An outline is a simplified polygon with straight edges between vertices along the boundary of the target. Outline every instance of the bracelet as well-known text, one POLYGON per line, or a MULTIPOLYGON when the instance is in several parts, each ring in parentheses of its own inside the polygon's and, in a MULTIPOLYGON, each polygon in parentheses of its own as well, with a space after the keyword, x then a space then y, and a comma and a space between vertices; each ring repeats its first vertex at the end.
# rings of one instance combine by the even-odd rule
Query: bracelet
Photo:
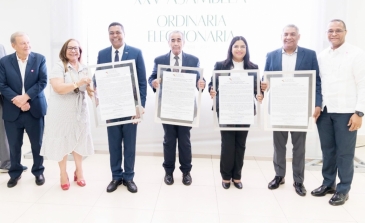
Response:
POLYGON ((75 93, 79 93, 79 88, 77 84, 75 83, 77 82, 73 82, 74 90, 75 93))

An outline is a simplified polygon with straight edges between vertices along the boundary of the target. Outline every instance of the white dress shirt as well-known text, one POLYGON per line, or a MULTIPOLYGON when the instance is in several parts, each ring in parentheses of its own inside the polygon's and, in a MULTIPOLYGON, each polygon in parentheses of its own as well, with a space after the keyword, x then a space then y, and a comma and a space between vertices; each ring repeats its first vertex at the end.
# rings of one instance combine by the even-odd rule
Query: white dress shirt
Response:
MULTIPOLYGON (((171 51, 170 56, 170 66, 174 66, 176 61, 175 57, 174 59, 175 56, 171 51)), ((182 52, 180 52, 179 56, 178 54, 179 60, 178 58, 179 66, 182 66, 182 52)))
POLYGON ((17 57, 19 67, 22 79, 22 94, 26 93, 25 92, 24 85, 25 72, 27 64, 28 59, 28 55, 24 62, 17 56, 19 55, 16 55, 17 57))
POLYGON ((296 62, 297 58, 297 56, 298 46, 295 51, 291 54, 286 53, 284 49, 282 49, 282 71, 295 71, 296 62))
POLYGON ((112 53, 111 51, 112 62, 119 62, 117 61, 115 61, 115 55, 116 55, 115 51, 118 50, 119 61, 122 61, 121 60, 124 52, 125 44, 123 44, 119 49, 115 49, 112 45, 112 53))
POLYGON ((326 106, 329 113, 352 113, 356 111, 365 112, 365 52, 359 48, 347 43, 345 43, 333 51, 330 47, 321 52, 318 57, 319 67, 322 84, 323 106, 326 106))

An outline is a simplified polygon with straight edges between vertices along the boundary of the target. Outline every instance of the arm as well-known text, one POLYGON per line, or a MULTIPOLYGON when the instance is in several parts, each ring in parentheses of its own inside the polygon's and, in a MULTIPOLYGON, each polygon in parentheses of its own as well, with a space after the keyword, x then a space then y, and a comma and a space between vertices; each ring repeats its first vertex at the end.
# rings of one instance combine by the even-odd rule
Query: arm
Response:
POLYGON ((42 55, 41 62, 39 65, 38 81, 31 87, 26 91, 26 93, 30 98, 31 99, 35 98, 38 94, 44 90, 47 84, 47 75, 46 60, 42 55))
POLYGON ((319 116, 320 116, 322 106, 322 102, 321 83, 321 79, 319 73, 319 69, 317 57, 315 52, 313 52, 312 63, 312 70, 315 70, 316 72, 316 90, 315 105, 315 109, 313 115, 312 115, 316 122, 319 116))
POLYGON ((152 72, 152 73, 149 78, 148 81, 149 84, 153 91, 156 92, 156 88, 158 87, 159 83, 156 79, 157 79, 157 67, 158 65, 156 59, 154 61, 154 66, 152 72))
MULTIPOLYGON (((365 63, 364 65, 365 57, 365 53, 361 52, 355 59, 354 63, 353 64, 353 72, 355 81, 357 88, 357 102, 355 107, 355 111, 365 112, 365 96, 364 98, 365 92, 365 63)), ((350 125, 349 131, 354 131, 359 129, 362 125, 362 117, 360 117, 356 114, 353 114, 350 119, 348 125, 349 127, 350 125)))
POLYGON ((18 95, 15 91, 8 86, 8 81, 6 75, 6 70, 4 65, 5 61, 4 60, 0 60, 0 91, 6 100, 10 101, 15 97, 18 95))
POLYGON ((147 86, 146 75, 146 71, 143 57, 141 51, 139 51, 137 57, 136 61, 136 65, 138 81, 139 88, 141 101, 142 106, 145 107, 146 98, 147 94, 147 86))
MULTIPOLYGON (((205 88, 206 82, 204 78, 201 79, 200 77, 200 73, 198 71, 197 74, 197 81, 196 83, 198 90, 202 89, 202 92, 205 88)), ((197 59, 197 62, 196 67, 199 67, 200 65, 199 59, 197 59)))

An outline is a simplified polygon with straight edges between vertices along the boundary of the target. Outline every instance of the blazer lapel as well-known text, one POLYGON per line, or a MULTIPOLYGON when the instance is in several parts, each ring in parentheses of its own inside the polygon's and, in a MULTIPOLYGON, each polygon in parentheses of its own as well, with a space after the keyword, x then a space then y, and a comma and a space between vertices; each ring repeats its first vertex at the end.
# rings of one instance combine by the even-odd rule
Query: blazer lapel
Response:
MULTIPOLYGON (((32 53, 30 53, 28 57, 27 65, 26 68, 25 72, 24 83, 25 83, 29 76, 29 75, 33 75, 34 74, 33 72, 34 70, 30 68, 32 68, 34 63, 35 63, 34 54, 32 53)), ((25 84, 24 85, 25 87, 25 84)))
POLYGON ((183 51, 182 54, 182 66, 188 66, 189 62, 188 59, 189 59, 183 51))
POLYGON ((299 47, 298 46, 298 50, 296 62, 295 70, 300 70, 300 66, 302 62, 305 55, 305 52, 299 47))
POLYGON ((18 78, 18 79, 20 82, 21 84, 22 82, 22 80, 19 66, 16 54, 15 52, 12 56, 11 62, 13 66, 16 71, 18 78))
POLYGON ((122 60, 127 60, 128 59, 129 51, 129 46, 125 45, 124 50, 122 55, 122 59, 120 60, 124 61, 122 60))
POLYGON ((275 66, 274 71, 281 71, 282 69, 282 49, 278 49, 276 53, 277 55, 275 58, 277 59, 275 63, 274 63, 276 67, 275 66))

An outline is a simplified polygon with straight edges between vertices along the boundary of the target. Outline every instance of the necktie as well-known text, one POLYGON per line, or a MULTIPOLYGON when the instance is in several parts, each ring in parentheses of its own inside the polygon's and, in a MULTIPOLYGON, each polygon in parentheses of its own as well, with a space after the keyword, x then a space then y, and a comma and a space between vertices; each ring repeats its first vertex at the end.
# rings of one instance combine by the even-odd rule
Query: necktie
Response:
POLYGON ((119 52, 117 49, 115 52, 115 57, 114 62, 119 62, 119 52))
MULTIPOLYGON (((177 56, 175 56, 174 59, 176 60, 174 66, 179 66, 179 60, 178 62, 179 57, 177 56)), ((173 72, 179 72, 179 69, 173 69, 173 72)))

